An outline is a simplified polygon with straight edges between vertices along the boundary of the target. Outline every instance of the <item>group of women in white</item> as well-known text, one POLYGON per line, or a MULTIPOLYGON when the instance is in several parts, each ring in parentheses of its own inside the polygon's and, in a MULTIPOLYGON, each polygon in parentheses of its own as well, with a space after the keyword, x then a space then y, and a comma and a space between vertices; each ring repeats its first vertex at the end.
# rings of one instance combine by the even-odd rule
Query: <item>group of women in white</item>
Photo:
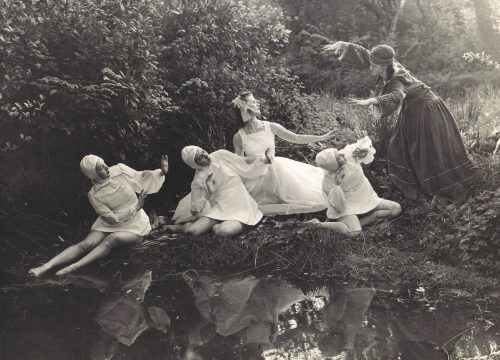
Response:
MULTIPOLYGON (((401 213, 400 205, 393 201, 379 198, 363 172, 362 165, 373 161, 375 151, 368 136, 341 149, 327 148, 316 155, 316 166, 282 157, 275 156, 275 136, 295 144, 305 144, 327 140, 334 136, 334 131, 321 135, 296 134, 276 123, 259 120, 260 105, 251 92, 242 92, 232 102, 241 112, 242 126, 233 137, 234 153, 223 149, 210 153, 195 145, 185 146, 181 152, 183 162, 195 171, 190 193, 179 202, 172 219, 180 231, 195 237, 211 230, 218 236, 234 236, 259 223, 264 215, 308 213, 326 210, 327 222, 312 219, 311 224, 348 235, 358 234, 364 226, 382 218, 393 218, 401 213)), ((380 45, 369 51, 352 43, 338 42, 324 47, 324 52, 332 52, 354 62, 368 63, 373 74, 383 82, 379 96, 363 100, 351 100, 352 104, 361 106, 374 105, 382 116, 402 109, 390 147, 389 168, 391 179, 408 198, 415 198, 417 193, 447 196, 452 199, 466 186, 472 172, 454 121, 439 98, 394 60, 394 50, 386 45, 380 45), (426 147, 419 136, 429 129, 433 129, 426 147), (424 162, 421 153, 434 152, 432 161, 424 162), (446 170, 457 161, 461 163, 450 170, 446 170), (418 135, 420 140, 416 143, 413 138, 418 135), (442 120, 437 113, 446 115, 442 120)), ((58 275, 66 274, 107 255, 112 248, 120 244, 138 245, 151 229, 148 218, 143 209, 145 195, 159 191, 168 170, 168 158, 162 157, 159 170, 138 172, 121 163, 109 168, 102 159, 94 155, 86 155, 80 163, 81 171, 94 183, 88 195, 91 204, 99 215, 87 237, 79 243, 68 248, 44 264, 29 271, 37 277, 54 267, 83 256, 80 260, 58 271, 58 275)))

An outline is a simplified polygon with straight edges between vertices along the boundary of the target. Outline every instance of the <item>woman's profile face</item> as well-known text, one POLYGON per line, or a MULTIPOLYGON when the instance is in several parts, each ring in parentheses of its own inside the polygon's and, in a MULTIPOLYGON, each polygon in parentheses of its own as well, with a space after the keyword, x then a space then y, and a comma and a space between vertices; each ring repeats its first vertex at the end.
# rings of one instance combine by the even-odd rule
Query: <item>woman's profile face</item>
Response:
POLYGON ((259 115, 260 115, 260 105, 258 101, 256 100, 252 94, 248 94, 245 98, 245 101, 247 105, 249 110, 251 110, 254 114, 259 115))
POLYGON ((336 160, 338 165, 338 169, 342 168, 346 163, 346 159, 344 154, 340 153, 337 153, 336 156, 336 160))
POLYGON ((198 149, 194 158, 195 163, 200 166, 206 166, 210 165, 211 160, 208 154, 205 150, 201 149, 198 149))
POLYGON ((380 76, 384 77, 386 73, 387 66, 383 65, 379 65, 371 63, 370 64, 370 70, 373 76, 380 76))
POLYGON ((96 164, 95 170, 97 175, 102 179, 110 178, 109 177, 110 175, 109 171, 109 167, 107 166, 103 160, 99 160, 96 164))

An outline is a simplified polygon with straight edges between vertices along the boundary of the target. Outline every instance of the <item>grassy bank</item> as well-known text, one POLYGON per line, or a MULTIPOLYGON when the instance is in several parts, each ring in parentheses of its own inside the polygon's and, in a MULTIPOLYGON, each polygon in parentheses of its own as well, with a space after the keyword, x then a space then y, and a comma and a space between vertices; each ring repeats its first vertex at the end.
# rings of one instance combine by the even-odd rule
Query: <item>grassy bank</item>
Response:
MULTIPOLYGON (((464 135, 466 146, 478 164, 482 175, 473 194, 464 204, 452 204, 433 199, 423 200, 416 202, 406 201, 392 185, 388 177, 384 155, 391 130, 391 120, 382 124, 373 121, 363 109, 356 109, 327 95, 318 96, 319 117, 311 123, 311 132, 318 133, 334 127, 338 128, 339 134, 328 146, 341 147, 366 134, 372 138, 377 149, 376 160, 365 168, 365 172, 380 197, 400 202, 404 211, 400 217, 389 222, 381 222, 365 229, 358 237, 347 237, 314 227, 304 222, 313 217, 325 220, 325 213, 290 216, 268 217, 257 227, 231 240, 208 235, 193 239, 158 228, 143 243, 132 250, 129 261, 138 261, 154 269, 160 278, 190 270, 280 276, 311 284, 334 280, 351 281, 370 284, 383 288, 416 290, 422 288, 435 298, 458 297, 477 298, 498 296, 500 284, 497 279, 500 272, 500 243, 498 217, 500 206, 500 180, 499 157, 490 155, 493 148, 489 135, 499 121, 494 112, 500 98, 498 90, 484 88, 470 91, 465 99, 450 99, 449 104, 464 135)), ((8 221, 17 232, 17 237, 31 237, 32 250, 18 253, 27 257, 24 262, 32 266, 53 255, 80 237, 70 235, 71 231, 56 223, 51 226, 59 234, 68 233, 48 244, 50 230, 41 233, 40 229, 48 224, 40 218, 30 217, 15 223, 8 221)), ((289 146, 284 155, 304 161, 314 159, 315 148, 289 146)), ((114 257, 129 256, 118 251, 114 257)))
MULTIPOLYGON (((379 196, 400 202, 404 212, 399 218, 369 227, 358 237, 347 237, 306 225, 304 221, 313 217, 325 218, 323 213, 297 216, 269 218, 257 228, 235 239, 220 239, 210 236, 194 239, 187 239, 180 235, 157 234, 161 240, 152 240, 150 245, 164 250, 151 257, 146 250, 143 260, 161 268, 167 268, 174 272, 189 269, 272 274, 311 281, 324 281, 330 279, 351 280, 398 288, 414 289, 421 287, 439 297, 448 296, 477 297, 494 293, 500 284, 496 279, 500 271, 500 229, 497 224, 500 205, 499 157, 491 155, 495 143, 494 130, 500 123, 500 117, 497 111, 500 100, 500 91, 490 84, 467 91, 464 97, 447 100, 450 109, 456 118, 468 150, 478 165, 481 176, 473 195, 464 204, 452 204, 433 199, 423 200, 416 202, 406 201, 392 185, 387 175, 385 155, 395 118, 377 122, 373 120, 365 109, 352 107, 343 100, 338 100, 328 94, 318 95, 316 102, 320 115, 311 122, 309 130, 316 133, 338 127, 338 136, 329 144, 323 145, 341 147, 365 135, 371 136, 377 149, 376 161, 364 169, 379 196)), ((310 154, 303 154, 308 149, 300 148, 295 155, 293 148, 287 150, 287 155, 301 160, 313 158, 315 148, 310 149, 310 154)))

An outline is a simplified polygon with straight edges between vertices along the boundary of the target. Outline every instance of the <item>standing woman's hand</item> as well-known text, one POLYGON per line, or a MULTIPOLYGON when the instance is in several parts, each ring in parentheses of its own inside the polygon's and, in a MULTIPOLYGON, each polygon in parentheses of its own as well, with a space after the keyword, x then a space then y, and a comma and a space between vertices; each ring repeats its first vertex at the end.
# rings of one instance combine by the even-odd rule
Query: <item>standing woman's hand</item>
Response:
POLYGON ((363 99, 354 99, 350 98, 349 100, 348 98, 348 103, 357 106, 367 106, 374 105, 378 104, 378 103, 377 99, 373 98, 363 99))
POLYGON ((167 173, 169 168, 168 161, 168 156, 166 155, 162 155, 160 165, 161 174, 162 176, 166 174, 167 173))
POLYGON ((332 44, 324 45, 322 48, 322 52, 325 53, 331 52, 339 59, 337 60, 341 60, 344 58, 348 43, 343 41, 338 41, 332 44))

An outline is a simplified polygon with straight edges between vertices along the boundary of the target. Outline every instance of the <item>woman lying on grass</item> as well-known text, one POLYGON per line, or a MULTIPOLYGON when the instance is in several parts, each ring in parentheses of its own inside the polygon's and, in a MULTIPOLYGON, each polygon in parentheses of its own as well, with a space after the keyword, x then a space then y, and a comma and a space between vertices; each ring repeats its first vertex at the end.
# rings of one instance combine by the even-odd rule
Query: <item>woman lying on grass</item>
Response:
POLYGON ((185 146, 182 151, 182 159, 187 165, 196 170, 191 186, 191 214, 197 218, 194 222, 186 222, 182 227, 183 232, 192 236, 198 236, 212 229, 215 235, 230 237, 240 233, 248 226, 256 225, 261 219, 263 215, 259 210, 256 202, 248 193, 239 176, 227 167, 212 160, 211 155, 201 148, 196 146, 185 146))
POLYGON ((320 227, 336 231, 343 234, 354 235, 360 232, 364 226, 372 223, 381 218, 391 218, 400 214, 401 209, 398 203, 378 197, 363 172, 361 163, 367 164, 373 161, 375 150, 371 145, 371 140, 367 136, 354 144, 349 145, 339 151, 333 148, 325 149, 316 155, 316 165, 326 170, 323 181, 323 193, 329 204, 326 215, 329 219, 338 220, 333 222, 321 222, 316 219, 310 221, 320 227))

